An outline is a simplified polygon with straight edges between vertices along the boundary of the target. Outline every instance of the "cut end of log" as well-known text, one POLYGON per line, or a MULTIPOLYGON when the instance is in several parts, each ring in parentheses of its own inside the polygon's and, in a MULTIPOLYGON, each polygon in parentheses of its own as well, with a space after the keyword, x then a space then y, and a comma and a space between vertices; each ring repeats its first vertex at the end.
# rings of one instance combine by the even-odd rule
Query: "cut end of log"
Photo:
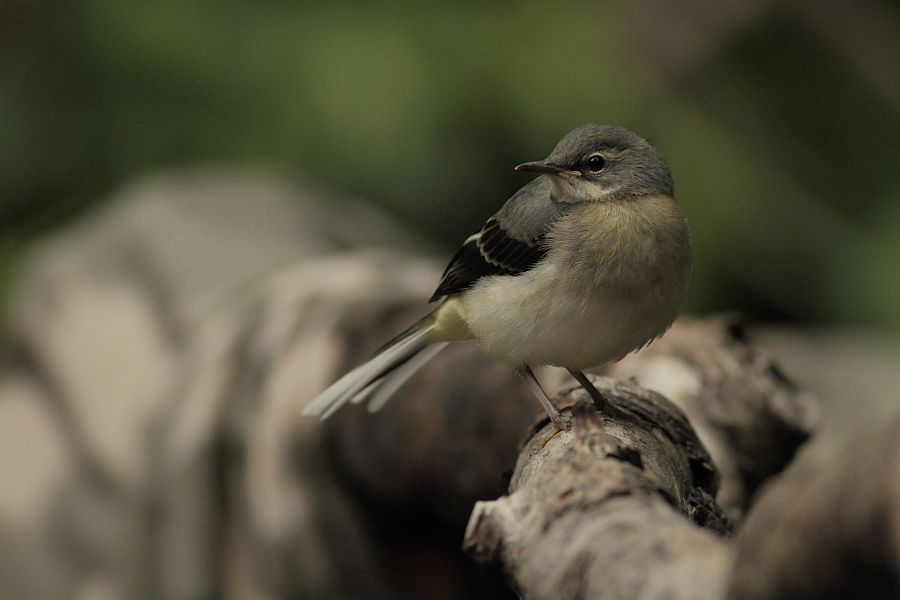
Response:
POLYGON ((463 550, 477 562, 481 564, 487 564, 495 561, 499 554, 502 543, 503 535, 501 523, 496 514, 503 510, 502 505, 506 502, 505 498, 495 501, 481 501, 476 503, 466 530, 464 538, 463 550))

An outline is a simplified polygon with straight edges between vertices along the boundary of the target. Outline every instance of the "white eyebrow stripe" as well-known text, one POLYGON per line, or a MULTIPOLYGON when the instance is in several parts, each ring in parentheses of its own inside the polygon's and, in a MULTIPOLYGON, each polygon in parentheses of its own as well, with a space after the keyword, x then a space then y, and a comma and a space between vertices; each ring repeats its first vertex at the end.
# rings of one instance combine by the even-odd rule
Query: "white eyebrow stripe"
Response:
POLYGON ((631 150, 627 149, 610 148, 602 151, 603 152, 597 152, 594 154, 599 154, 609 159, 616 159, 628 153, 631 150))
POLYGON ((463 245, 465 245, 471 242, 476 242, 477 244, 477 240, 479 240, 481 236, 481 232, 478 232, 468 237, 463 243, 463 245))

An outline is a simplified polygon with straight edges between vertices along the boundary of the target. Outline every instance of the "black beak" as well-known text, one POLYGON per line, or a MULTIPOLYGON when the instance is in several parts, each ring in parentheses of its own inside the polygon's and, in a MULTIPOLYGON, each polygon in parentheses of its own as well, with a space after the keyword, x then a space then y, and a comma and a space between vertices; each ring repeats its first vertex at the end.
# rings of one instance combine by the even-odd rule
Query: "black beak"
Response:
POLYGON ((583 174, 579 171, 566 169, 545 160, 543 161, 528 162, 520 164, 515 167, 515 171, 522 171, 535 172, 544 174, 561 175, 580 176, 583 174))

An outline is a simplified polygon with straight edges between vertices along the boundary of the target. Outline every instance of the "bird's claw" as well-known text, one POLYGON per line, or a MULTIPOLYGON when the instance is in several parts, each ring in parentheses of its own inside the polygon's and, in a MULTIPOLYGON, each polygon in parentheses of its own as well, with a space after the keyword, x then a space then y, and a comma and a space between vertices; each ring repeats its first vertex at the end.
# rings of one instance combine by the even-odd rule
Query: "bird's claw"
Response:
POLYGON ((549 416, 553 424, 561 431, 566 431, 572 428, 573 424, 573 417, 569 414, 564 414, 561 412, 557 411, 549 416))

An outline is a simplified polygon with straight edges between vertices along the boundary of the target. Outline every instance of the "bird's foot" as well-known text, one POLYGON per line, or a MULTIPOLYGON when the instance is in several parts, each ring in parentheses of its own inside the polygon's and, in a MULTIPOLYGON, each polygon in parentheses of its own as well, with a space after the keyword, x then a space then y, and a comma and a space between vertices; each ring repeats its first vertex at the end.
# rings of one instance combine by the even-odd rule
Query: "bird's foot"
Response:
POLYGON ((530 385, 535 396, 547 414, 558 430, 562 431, 570 429, 572 425, 572 417, 568 415, 563 415, 554 405, 542 387, 529 366, 525 365, 519 369, 519 373, 523 375, 530 385))
POLYGON ((569 369, 570 374, 574 377, 591 398, 598 412, 610 418, 621 418, 625 416, 624 412, 613 404, 611 400, 606 395, 596 388, 593 384, 583 372, 569 369))
POLYGON ((552 407, 552 413, 549 409, 547 412, 552 423, 561 431, 565 431, 571 429, 573 424, 573 419, 571 415, 563 413, 554 407, 552 407))

